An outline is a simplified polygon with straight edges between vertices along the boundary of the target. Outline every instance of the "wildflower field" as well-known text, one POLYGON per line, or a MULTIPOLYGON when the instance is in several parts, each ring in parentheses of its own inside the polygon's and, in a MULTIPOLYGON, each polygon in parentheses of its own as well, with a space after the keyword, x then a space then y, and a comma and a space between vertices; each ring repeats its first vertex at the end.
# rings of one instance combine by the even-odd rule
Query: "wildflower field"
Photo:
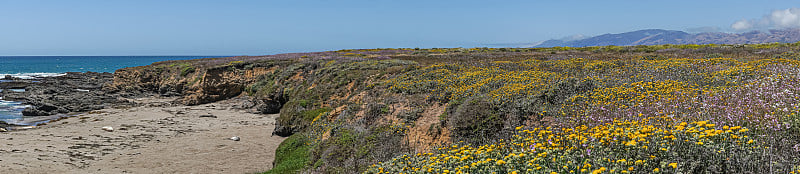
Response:
POLYGON ((527 59, 432 63, 386 80, 380 84, 393 94, 424 96, 427 102, 466 106, 484 105, 488 113, 495 113, 500 118, 497 125, 488 117, 460 118, 454 115, 441 114, 440 120, 452 130, 453 142, 439 146, 429 151, 408 152, 370 166, 364 173, 706 173, 800 173, 800 58, 790 53, 785 56, 778 55, 760 58, 744 58, 732 56, 678 57, 661 56, 655 57, 643 56, 595 59, 591 58, 527 59), (470 120, 479 120, 477 126, 497 127, 496 129, 478 128, 474 125, 460 127, 459 123, 476 123, 470 120), (469 136, 481 136, 495 134, 496 139, 476 139, 469 136))
POLYGON ((767 173, 800 173, 800 42, 733 45, 656 45, 534 48, 395 48, 361 49, 159 62, 148 66, 127 68, 116 73, 114 82, 108 89, 138 95, 142 90, 166 96, 181 94, 180 103, 191 105, 235 98, 243 100, 241 109, 263 114, 279 114, 275 121, 274 136, 289 137, 277 148, 272 170, 265 173, 767 173))
MULTIPOLYGON (((147 67, 154 71, 172 72, 152 83, 162 86, 139 85, 143 89, 189 88, 187 101, 207 101, 235 96, 248 97, 250 106, 260 113, 279 113, 273 133, 277 136, 289 137, 278 149, 273 169, 266 173, 663 173, 800 173, 800 42, 735 45, 675 45, 527 48, 398 48, 345 50, 168 62, 147 67), (223 84, 231 89, 229 95, 218 95, 217 84, 223 84)), ((132 78, 130 83, 137 84, 142 79, 132 78)))

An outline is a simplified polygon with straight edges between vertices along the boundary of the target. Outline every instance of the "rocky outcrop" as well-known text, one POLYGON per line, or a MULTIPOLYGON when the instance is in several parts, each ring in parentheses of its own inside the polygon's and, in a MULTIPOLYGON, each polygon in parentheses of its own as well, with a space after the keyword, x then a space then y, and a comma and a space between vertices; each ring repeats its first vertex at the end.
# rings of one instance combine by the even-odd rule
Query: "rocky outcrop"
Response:
POLYGON ((53 104, 41 102, 39 101, 30 101, 26 103, 33 105, 32 106, 32 107, 25 108, 22 112, 23 115, 28 116, 43 116, 54 115, 60 113, 65 113, 69 112, 69 111, 63 108, 55 106, 53 104))
MULTIPOLYGON (((31 83, 30 81, 24 81, 20 79, 16 79, 18 80, 14 80, 7 82, 0 83, 0 89, 23 89, 31 83)), ((15 78, 4 78, 10 80, 15 78)))
POLYGON ((134 67, 130 68, 126 68, 120 69, 115 71, 114 76, 113 83, 107 86, 105 90, 113 92, 118 92, 125 96, 140 95, 145 91, 154 92, 160 91, 162 80, 163 74, 147 69, 140 67, 134 67))
POLYGON ((243 77, 238 71, 232 71, 225 67, 217 67, 215 68, 207 69, 202 76, 200 84, 190 91, 187 92, 190 94, 182 99, 182 103, 188 105, 194 105, 208 103, 230 98, 241 94, 247 81, 243 77))
POLYGON ((92 72, 82 73, 70 72, 63 76, 52 77, 30 80, 17 80, 11 83, 20 84, 25 84, 24 88, 25 92, 3 92, 4 100, 19 101, 31 106, 22 111, 23 115, 28 116, 42 116, 73 112, 82 112, 101 109, 115 103, 120 103, 114 96, 102 90, 104 85, 111 82, 113 77, 111 73, 100 73, 92 72))
POLYGON ((257 104, 254 106, 257 112, 257 113, 264 114, 274 114, 279 113, 283 105, 287 101, 283 100, 256 100, 257 104))
MULTIPOLYGON (((171 61, 159 62, 146 66, 125 68, 117 70, 114 74, 114 81, 104 88, 106 91, 117 93, 121 96, 128 96, 132 97, 148 95, 173 96, 181 96, 174 102, 186 105, 195 105, 209 103, 236 97, 244 93, 246 88, 256 82, 258 77, 273 73, 277 67, 293 64, 296 60, 287 60, 283 57, 279 60, 274 60, 267 57, 259 57, 255 60, 247 61, 240 61, 240 59, 253 57, 230 57, 223 58, 171 61)), ((243 96, 249 98, 248 102, 236 106, 242 109, 252 109, 254 113, 274 114, 279 112, 283 105, 287 100, 280 90, 276 92, 257 97, 243 96)))

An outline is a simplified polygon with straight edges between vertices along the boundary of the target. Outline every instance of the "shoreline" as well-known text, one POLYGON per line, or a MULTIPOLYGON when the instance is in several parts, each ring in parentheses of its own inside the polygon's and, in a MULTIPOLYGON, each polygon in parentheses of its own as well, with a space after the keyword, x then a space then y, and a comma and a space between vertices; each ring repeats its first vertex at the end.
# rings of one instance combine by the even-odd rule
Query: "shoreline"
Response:
POLYGON ((57 122, 61 120, 86 114, 89 112, 79 113, 61 114, 46 116, 24 116, 17 121, 13 122, 5 122, 12 126, 6 127, 9 131, 13 131, 33 128, 57 122))
POLYGON ((272 135, 277 114, 263 115, 250 113, 232 106, 241 101, 231 99, 194 106, 174 105, 170 103, 176 98, 148 97, 131 100, 137 104, 133 107, 113 108, 103 109, 54 120, 34 128, 0 133, 5 145, 0 147, 0 167, 11 173, 172 173, 241 173, 264 172, 271 168, 276 148, 286 138, 272 135), (241 137, 240 141, 228 140, 234 136, 241 137), (106 126, 112 127, 114 131, 103 131, 106 126))
MULTIPOLYGON (((66 73, 50 73, 58 75, 30 76, 33 78, 22 78, 9 75, 0 78, 0 96, 4 104, 2 110, 4 115, 3 120, 9 123, 34 126, 40 123, 45 123, 50 120, 100 109, 111 107, 125 103, 116 100, 119 96, 114 94, 110 94, 103 90, 102 87, 113 80, 113 74, 109 73, 83 72, 68 72, 66 73)), ((42 74, 40 73, 26 73, 29 74, 42 74)))
POLYGON ((4 74, 0 74, 0 77, 6 77, 7 80, 9 78, 8 77, 21 79, 28 80, 33 80, 38 79, 51 77, 55 77, 67 75, 67 72, 61 73, 41 72, 35 72, 33 73, 13 73, 15 74, 8 73, 4 74))

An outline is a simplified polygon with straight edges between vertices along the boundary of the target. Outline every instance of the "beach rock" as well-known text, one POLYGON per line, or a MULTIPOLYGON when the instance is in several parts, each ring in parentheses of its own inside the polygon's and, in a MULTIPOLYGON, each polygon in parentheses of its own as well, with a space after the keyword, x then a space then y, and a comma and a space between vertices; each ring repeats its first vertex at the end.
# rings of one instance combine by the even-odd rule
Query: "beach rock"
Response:
POLYGON ((26 108, 22 111, 23 116, 45 116, 57 114, 57 112, 54 112, 42 110, 37 109, 34 105, 34 107, 30 107, 26 108))
POLYGON ((7 129, 6 128, 6 127, 10 127, 11 125, 3 121, 0 121, 0 132, 6 132, 9 130, 7 129))
POLYGON ((276 124, 273 133, 273 135, 277 135, 282 137, 286 137, 290 136, 295 133, 295 130, 298 130, 297 126, 288 125, 288 126, 284 124, 276 124))
POLYGON ((235 141, 240 141, 240 137, 236 136, 235 136, 228 139, 235 141))
POLYGON ((3 128, 8 127, 13 125, 7 123, 3 121, 0 121, 0 127, 3 128))
POLYGON ((218 117, 210 114, 204 114, 206 115, 201 115, 198 117, 203 118, 216 118, 218 117))
POLYGON ((109 73, 100 73, 92 72, 80 73, 70 72, 63 76, 48 77, 37 79, 35 83, 26 83, 25 92, 17 93, 9 93, 4 97, 8 100, 19 101, 31 106, 22 111, 24 116, 42 116, 73 112, 83 112, 102 109, 111 105, 123 103, 127 101, 117 99, 118 97, 103 90, 104 85, 113 81, 113 75, 109 73))
POLYGON ((43 103, 35 107, 39 110, 48 112, 53 111, 59 110, 60 108, 53 105, 49 103, 43 103))
POLYGON ((30 80, 24 80, 18 79, 20 80, 6 79, 9 80, 14 80, 9 82, 4 82, 0 83, 0 89, 24 89, 29 85, 31 84, 30 80))
POLYGON ((265 114, 274 114, 279 113, 282 108, 283 104, 282 102, 275 100, 258 100, 257 103, 258 103, 255 107, 258 112, 256 113, 265 114))
POLYGON ((32 129, 36 128, 36 126, 21 126, 17 127, 14 127, 11 129, 15 130, 19 130, 32 129))
POLYGON ((35 101, 27 102, 27 104, 32 105, 32 107, 25 108, 22 112, 24 116, 43 116, 54 115, 60 113, 65 113, 69 112, 67 109, 55 106, 52 104, 48 103, 44 103, 35 101))
POLYGON ((110 126, 105 126, 101 128, 101 129, 105 131, 112 132, 114 131, 114 128, 110 126))

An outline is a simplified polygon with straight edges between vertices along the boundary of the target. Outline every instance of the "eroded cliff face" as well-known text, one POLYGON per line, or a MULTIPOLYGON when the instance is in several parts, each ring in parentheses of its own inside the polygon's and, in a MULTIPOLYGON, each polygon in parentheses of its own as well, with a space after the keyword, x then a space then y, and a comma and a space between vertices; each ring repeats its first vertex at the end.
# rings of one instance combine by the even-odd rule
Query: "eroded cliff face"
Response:
POLYGON ((234 66, 199 67, 191 62, 164 62, 148 66, 126 68, 118 70, 114 73, 114 79, 112 83, 106 87, 107 90, 114 91, 129 95, 157 94, 163 96, 182 96, 177 102, 187 105, 195 105, 213 102, 237 96, 241 94, 245 84, 252 83, 253 79, 248 77, 246 74, 253 74, 252 70, 239 69, 234 66))
POLYGON ((243 75, 238 72, 241 70, 228 70, 224 68, 219 68, 207 69, 202 75, 198 75, 201 79, 199 83, 188 90, 188 95, 183 98, 182 102, 187 105, 193 105, 207 103, 222 100, 236 96, 242 93, 244 86, 248 81, 243 75))

